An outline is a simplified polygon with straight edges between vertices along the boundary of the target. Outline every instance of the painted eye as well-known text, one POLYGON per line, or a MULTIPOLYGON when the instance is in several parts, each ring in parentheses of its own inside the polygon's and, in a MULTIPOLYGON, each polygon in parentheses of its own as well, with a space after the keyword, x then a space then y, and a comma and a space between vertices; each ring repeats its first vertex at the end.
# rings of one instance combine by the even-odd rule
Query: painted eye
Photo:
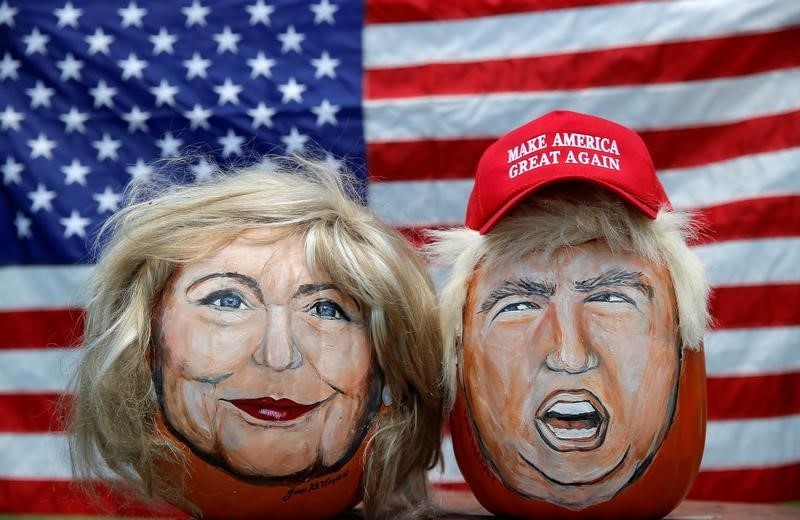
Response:
POLYGON ((532 302, 517 302, 505 306, 498 311, 498 315, 505 312, 519 312, 527 310, 539 309, 539 306, 532 302))
POLYGON ((347 316, 339 305, 329 300, 323 300, 314 303, 310 308, 312 313, 322 319, 337 320, 343 319, 349 322, 349 317, 347 316))
POLYGON ((202 299, 201 303, 223 309, 227 310, 236 309, 243 309, 248 308, 248 306, 242 297, 234 291, 217 291, 202 299))
POLYGON ((619 293, 609 292, 605 292, 590 296, 584 301, 591 302, 616 303, 627 303, 635 306, 635 302, 627 296, 619 293))

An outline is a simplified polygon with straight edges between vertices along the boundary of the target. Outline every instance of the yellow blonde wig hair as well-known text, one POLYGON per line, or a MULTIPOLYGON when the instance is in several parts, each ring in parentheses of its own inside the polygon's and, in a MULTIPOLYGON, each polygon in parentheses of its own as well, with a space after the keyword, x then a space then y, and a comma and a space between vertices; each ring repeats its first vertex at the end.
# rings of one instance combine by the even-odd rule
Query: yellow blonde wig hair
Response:
POLYGON ((82 360, 70 388, 77 398, 70 418, 71 430, 70 451, 77 479, 108 477, 108 470, 146 497, 162 497, 191 510, 180 483, 159 472, 159 461, 183 462, 180 448, 156 429, 159 407, 148 357, 154 341, 154 312, 168 279, 181 266, 215 252, 248 230, 266 226, 298 234, 304 239, 306 264, 311 273, 323 268, 339 288, 366 308, 367 329, 380 370, 395 403, 376 417, 365 460, 364 508, 369 518, 423 510, 427 500, 427 471, 439 458, 444 396, 442 384, 442 343, 437 320, 434 291, 423 260, 401 235, 380 221, 355 200, 357 181, 316 162, 300 159, 281 159, 274 168, 255 168, 216 174, 211 180, 191 185, 162 180, 133 188, 130 204, 109 219, 102 232, 102 251, 91 279, 82 360))

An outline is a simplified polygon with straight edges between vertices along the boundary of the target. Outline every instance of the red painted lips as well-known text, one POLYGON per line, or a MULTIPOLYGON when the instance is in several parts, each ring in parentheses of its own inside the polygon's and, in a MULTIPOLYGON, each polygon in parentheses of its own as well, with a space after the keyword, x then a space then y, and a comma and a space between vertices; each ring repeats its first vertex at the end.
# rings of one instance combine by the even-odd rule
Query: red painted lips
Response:
POLYGON ((320 402, 315 403, 308 405, 297 403, 289 399, 275 399, 267 397, 252 399, 241 399, 229 401, 235 406, 255 418, 265 421, 289 421, 297 418, 309 412, 321 404, 320 402))

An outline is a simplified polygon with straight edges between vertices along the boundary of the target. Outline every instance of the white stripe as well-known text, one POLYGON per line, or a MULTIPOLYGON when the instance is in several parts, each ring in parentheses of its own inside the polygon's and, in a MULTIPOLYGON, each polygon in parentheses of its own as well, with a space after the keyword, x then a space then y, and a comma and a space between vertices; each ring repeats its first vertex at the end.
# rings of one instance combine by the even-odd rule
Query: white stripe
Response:
POLYGON ((56 393, 64 391, 80 359, 82 351, 76 348, 45 348, 39 349, 0 350, 0 393, 56 393))
POLYGON ((720 470, 771 467, 800 462, 800 415, 795 415, 775 418, 721 421, 709 421, 704 454, 700 470, 720 470))
POLYGON ((704 343, 707 373, 709 377, 754 376, 800 371, 800 327, 766 327, 761 328, 718 330, 707 333, 704 343))
POLYGON ((429 477, 432 482, 460 482, 464 480, 458 466, 453 449, 452 439, 450 435, 445 435, 442 439, 442 465, 436 467, 429 471, 429 477))
POLYGON ((8 479, 33 480, 43 479, 50 480, 67 480, 71 478, 71 468, 69 462, 66 435, 57 433, 21 434, 12 434, 2 433, 0 437, 0 478, 8 479))
POLYGON ((28 309, 51 309, 77 307, 83 307, 87 299, 84 293, 85 284, 91 270, 91 266, 83 265, 74 266, 8 266, 0 267, 0 285, 3 289, 0 293, 0 311, 11 309, 17 310, 28 309))
POLYGON ((800 4, 794 1, 778 0, 743 1, 739 0, 708 0, 701 2, 691 0, 678 2, 640 2, 628 4, 482 17, 462 20, 371 25, 364 29, 364 62, 367 69, 417 65, 427 63, 476 61, 606 49, 617 47, 733 35, 741 33, 771 30, 789 26, 800 20, 800 4))
MULTIPOLYGON (((800 147, 786 150, 745 156, 730 160, 691 168, 664 170, 658 175, 676 209, 694 209, 759 197, 800 194, 800 147)), ((473 179, 454 180, 375 182, 368 185, 368 198, 371 209, 386 222, 398 227, 419 227, 435 225, 461 225, 464 220, 467 201, 473 186, 473 179)))
MULTIPOLYGON (((724 241, 691 247, 693 251, 706 266, 707 274, 710 284, 715 287, 772 284, 800 282, 800 238, 773 238, 767 239, 724 241)), ((754 304, 758 302, 748 302, 754 304)))
POLYGON ((364 103, 365 136, 368 143, 447 139, 480 138, 499 136, 551 110, 564 109, 593 114, 610 119, 636 130, 644 130, 719 124, 800 109, 800 67, 740 77, 636 86, 608 87, 568 91, 493 93, 482 95, 455 95, 394 99, 369 100, 364 103))

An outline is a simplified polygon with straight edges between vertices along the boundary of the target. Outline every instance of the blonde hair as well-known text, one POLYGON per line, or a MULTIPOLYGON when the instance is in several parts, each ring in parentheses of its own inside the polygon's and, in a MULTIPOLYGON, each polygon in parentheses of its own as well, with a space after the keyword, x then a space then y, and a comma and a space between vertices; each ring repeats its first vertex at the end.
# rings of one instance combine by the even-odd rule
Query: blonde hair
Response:
POLYGON ((657 265, 665 266, 669 272, 677 301, 679 329, 682 348, 697 350, 702 349, 702 340, 709 321, 707 302, 709 290, 703 266, 686 244, 694 235, 688 214, 665 210, 660 211, 655 221, 644 217, 610 194, 600 189, 588 188, 577 195, 552 189, 522 204, 485 235, 466 228, 430 231, 433 242, 426 248, 434 263, 451 267, 450 275, 440 295, 440 315, 446 362, 444 377, 448 388, 455 389, 456 367, 462 335, 463 315, 470 281, 479 264, 520 259, 532 252, 541 253, 546 259, 558 248, 578 245, 596 239, 604 241, 612 251, 630 251, 657 265))
POLYGON ((107 468, 146 497, 160 496, 191 511, 181 486, 159 471, 163 461, 184 464, 181 449, 157 430, 158 401, 147 356, 154 338, 153 313, 167 281, 179 266, 216 251, 249 229, 272 226, 303 237, 308 270, 324 269, 339 288, 366 308, 367 327, 378 365, 395 403, 376 418, 365 459, 364 507, 368 517, 382 516, 394 508, 424 510, 427 503, 427 471, 440 457, 440 433, 443 420, 442 353, 433 288, 422 258, 397 232, 377 220, 368 210, 354 201, 357 181, 309 160, 283 159, 275 169, 253 169, 217 174, 211 180, 188 186, 158 179, 132 189, 132 203, 113 216, 104 227, 105 246, 92 277, 84 340, 85 354, 71 385, 77 401, 71 414, 70 448, 74 474, 80 479, 107 476, 107 468))

